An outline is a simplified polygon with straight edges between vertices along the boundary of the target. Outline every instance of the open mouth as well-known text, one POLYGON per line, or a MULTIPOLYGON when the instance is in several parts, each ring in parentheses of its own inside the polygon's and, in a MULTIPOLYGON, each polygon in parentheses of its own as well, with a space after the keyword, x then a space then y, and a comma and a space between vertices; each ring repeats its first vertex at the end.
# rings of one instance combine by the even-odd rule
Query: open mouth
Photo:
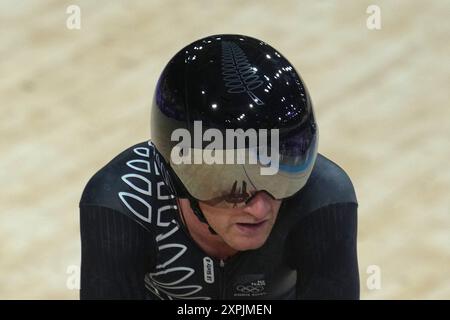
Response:
POLYGON ((236 223, 237 228, 242 232, 246 234, 249 234, 254 233, 259 231, 264 227, 268 220, 265 220, 258 223, 236 223))

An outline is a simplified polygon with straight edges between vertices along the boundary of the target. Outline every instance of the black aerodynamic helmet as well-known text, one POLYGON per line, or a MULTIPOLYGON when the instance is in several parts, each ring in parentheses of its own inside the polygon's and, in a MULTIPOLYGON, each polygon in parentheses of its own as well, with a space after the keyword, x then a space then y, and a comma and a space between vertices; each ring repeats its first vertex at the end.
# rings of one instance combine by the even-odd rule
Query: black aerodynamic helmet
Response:
POLYGON ((274 48, 262 41, 248 36, 229 34, 222 34, 207 37, 196 41, 181 49, 166 65, 156 86, 151 116, 151 139, 191 197, 203 201, 215 201, 214 203, 235 203, 244 201, 259 191, 264 191, 277 199, 289 198, 304 186, 311 173, 317 155, 318 133, 311 100, 307 88, 291 63, 274 48), (244 151, 241 161, 227 161, 226 155, 234 151, 244 151), (223 157, 223 161, 211 162, 201 156, 195 160, 195 156, 205 151, 210 156, 223 157), (180 147, 180 132, 190 134, 190 144, 180 147), (230 132, 234 134, 234 144, 227 139, 233 136, 230 132), (179 161, 182 156, 186 160, 190 156, 191 161, 179 161), (241 144, 235 141, 242 137, 241 144), (223 138, 217 137, 220 132, 223 138))

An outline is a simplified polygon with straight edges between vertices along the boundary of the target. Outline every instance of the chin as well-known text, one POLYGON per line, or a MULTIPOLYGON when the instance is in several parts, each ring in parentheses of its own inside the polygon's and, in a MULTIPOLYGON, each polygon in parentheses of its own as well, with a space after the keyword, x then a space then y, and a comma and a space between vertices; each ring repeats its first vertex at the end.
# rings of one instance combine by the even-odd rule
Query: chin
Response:
POLYGON ((235 238, 234 240, 227 244, 234 249, 239 251, 254 250, 259 248, 264 245, 267 239, 267 235, 262 235, 264 236, 259 236, 255 238, 241 237, 235 238))

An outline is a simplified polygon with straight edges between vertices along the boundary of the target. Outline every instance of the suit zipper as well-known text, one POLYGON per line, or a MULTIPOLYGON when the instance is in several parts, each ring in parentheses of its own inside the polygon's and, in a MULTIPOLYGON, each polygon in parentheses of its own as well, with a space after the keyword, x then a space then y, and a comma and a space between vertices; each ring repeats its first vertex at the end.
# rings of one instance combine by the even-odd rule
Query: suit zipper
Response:
POLYGON ((225 264, 224 260, 220 259, 219 264, 220 282, 220 299, 223 300, 225 299, 225 264))

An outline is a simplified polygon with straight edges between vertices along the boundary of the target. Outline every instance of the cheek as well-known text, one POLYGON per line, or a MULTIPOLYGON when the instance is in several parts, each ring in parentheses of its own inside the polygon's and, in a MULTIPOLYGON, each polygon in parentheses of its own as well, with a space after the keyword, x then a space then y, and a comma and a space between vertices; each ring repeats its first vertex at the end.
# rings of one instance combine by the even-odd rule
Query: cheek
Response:
POLYGON ((280 206, 281 208, 282 201, 280 200, 276 200, 272 205, 272 206, 274 217, 277 217, 279 212, 280 206))
POLYGON ((209 217, 208 221, 216 230, 226 232, 230 229, 231 226, 229 214, 215 214, 214 216, 210 217, 209 217))
POLYGON ((280 207, 283 201, 284 200, 274 200, 274 207, 275 205, 278 209, 280 207))

